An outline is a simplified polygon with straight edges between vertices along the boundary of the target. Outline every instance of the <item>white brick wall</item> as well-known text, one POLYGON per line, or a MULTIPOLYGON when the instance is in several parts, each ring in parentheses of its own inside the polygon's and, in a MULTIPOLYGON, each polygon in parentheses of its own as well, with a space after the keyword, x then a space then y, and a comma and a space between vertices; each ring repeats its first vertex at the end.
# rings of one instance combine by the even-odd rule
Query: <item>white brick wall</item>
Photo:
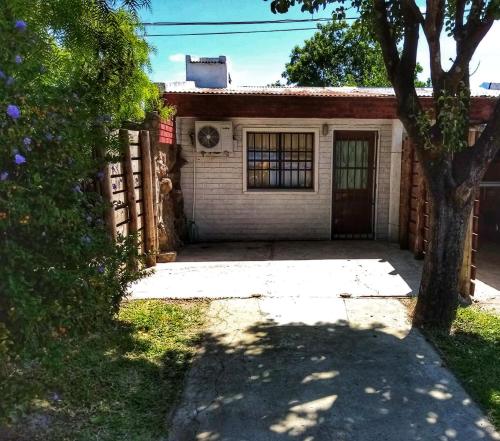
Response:
MULTIPOLYGON (((391 166, 392 130, 392 120, 302 119, 276 119, 232 118, 235 139, 234 152, 229 155, 196 155, 196 193, 195 218, 200 240, 326 239, 330 239, 331 223, 331 184, 333 137, 334 130, 377 130, 379 135, 377 181, 376 226, 377 239, 388 239, 391 166), (319 130, 319 146, 317 187, 314 192, 286 191, 244 191, 243 129, 266 128, 296 128, 319 130), (324 123, 330 124, 328 135, 322 136, 321 129, 324 123)), ((177 118, 178 137, 187 163, 182 169, 182 185, 185 201, 185 210, 188 221, 193 219, 193 164, 195 156, 194 147, 191 142, 190 133, 194 133, 194 118, 177 118)))

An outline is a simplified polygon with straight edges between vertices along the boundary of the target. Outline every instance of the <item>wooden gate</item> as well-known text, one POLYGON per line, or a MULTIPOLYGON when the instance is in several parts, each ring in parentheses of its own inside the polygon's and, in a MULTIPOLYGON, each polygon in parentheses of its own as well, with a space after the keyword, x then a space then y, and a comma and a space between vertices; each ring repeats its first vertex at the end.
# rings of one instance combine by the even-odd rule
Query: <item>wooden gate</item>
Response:
POLYGON ((376 133, 364 131, 336 131, 334 139, 332 209, 332 238, 359 239, 374 239, 374 193, 375 171, 375 141, 376 133))

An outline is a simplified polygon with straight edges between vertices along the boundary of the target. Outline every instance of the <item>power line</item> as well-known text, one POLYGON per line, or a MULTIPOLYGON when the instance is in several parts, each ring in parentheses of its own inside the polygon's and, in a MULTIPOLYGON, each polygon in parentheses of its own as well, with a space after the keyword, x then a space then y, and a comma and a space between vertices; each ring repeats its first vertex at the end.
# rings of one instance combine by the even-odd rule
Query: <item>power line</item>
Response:
MULTIPOLYGON (((304 23, 309 22, 329 22, 337 20, 339 18, 333 18, 319 17, 321 18, 301 19, 287 19, 265 20, 234 21, 193 21, 189 22, 175 21, 166 21, 144 22, 140 23, 144 26, 214 26, 237 25, 249 25, 272 24, 304 23)), ((361 17, 343 17, 342 20, 357 20, 361 17)), ((467 13, 472 9, 465 9, 464 12, 467 13)), ((426 16, 426 12, 422 12, 422 16, 426 16)))
MULTIPOLYGON (((243 21, 228 21, 180 22, 143 22, 142 26, 214 26, 239 25, 280 24, 314 22, 330 22, 338 19, 333 18, 294 19, 263 20, 243 21)), ((151 34, 145 33, 143 37, 167 37, 190 36, 219 35, 244 34, 266 33, 299 31, 312 30, 317 30, 317 27, 311 28, 298 28, 280 29, 260 30, 238 31, 214 32, 186 33, 158 34, 151 34)), ((344 17, 343 20, 358 20, 360 17, 344 17)), ((426 12, 422 12, 422 16, 426 16, 426 12)), ((470 10, 466 10, 463 12, 470 12, 470 10)))
POLYGON ((216 35, 241 34, 269 33, 280 32, 303 31, 306 30, 317 30, 317 27, 310 27, 308 28, 279 29, 263 30, 239 31, 215 32, 191 33, 165 34, 144 34, 143 37, 167 37, 190 36, 216 35))
MULTIPOLYGON (((240 21, 216 21, 194 22, 146 22, 140 23, 144 26, 211 26, 234 25, 242 25, 265 24, 282 24, 293 23, 316 22, 326 22, 333 21, 333 18, 316 18, 314 19, 288 19, 268 20, 240 21)), ((346 18, 349 20, 354 18, 346 18)))

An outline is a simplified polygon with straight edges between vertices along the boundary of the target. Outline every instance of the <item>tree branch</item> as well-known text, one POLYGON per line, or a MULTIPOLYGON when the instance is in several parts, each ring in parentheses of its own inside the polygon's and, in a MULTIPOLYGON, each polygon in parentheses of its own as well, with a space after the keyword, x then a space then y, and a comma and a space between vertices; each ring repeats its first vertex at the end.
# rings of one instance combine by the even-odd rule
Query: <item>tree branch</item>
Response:
POLYGON ((444 22, 444 18, 445 0, 427 0, 426 9, 426 16, 423 28, 426 39, 428 44, 430 56, 430 64, 431 78, 433 87, 434 95, 438 96, 443 87, 443 72, 441 56, 441 51, 440 38, 444 22))
POLYGON ((469 189, 475 189, 480 183, 490 164, 500 150, 500 145, 497 140, 500 139, 500 98, 496 103, 492 116, 479 138, 473 146, 458 153, 455 158, 454 165, 454 172, 455 178, 459 186, 459 193, 465 195, 469 189))
POLYGON ((417 147, 418 154, 421 159, 429 154, 424 149, 424 140, 419 128, 417 118, 422 112, 422 107, 417 95, 414 83, 420 24, 421 26, 424 22, 422 14, 413 0, 401 0, 401 13, 403 25, 403 31, 402 35, 403 47, 400 55, 397 47, 398 42, 396 25, 390 21, 385 0, 373 0, 374 10, 374 30, 381 47, 390 80, 394 88, 398 105, 398 114, 407 132, 415 143, 417 147))
POLYGON ((402 10, 404 30, 404 36, 403 49, 401 57, 400 72, 404 76, 400 76, 399 80, 405 83, 407 87, 411 85, 414 89, 414 77, 416 65, 417 53, 419 37, 419 33, 422 17, 420 11, 413 0, 402 0, 402 10))
POLYGON ((388 72, 388 76, 393 84, 397 74, 397 69, 400 63, 400 59, 397 47, 397 40, 388 18, 387 12, 384 0, 374 0, 374 15, 375 27, 374 27, 377 38, 381 46, 384 60, 388 72))
POLYGON ((455 41, 460 41, 463 37, 464 21, 465 7, 468 0, 456 0, 455 21, 455 26, 453 34, 455 41))
POLYGON ((445 81, 448 90, 455 91, 458 87, 460 82, 464 80, 469 71, 469 64, 478 46, 491 28, 494 22, 493 1, 487 8, 482 0, 473 0, 467 22, 463 25, 461 38, 457 40, 457 56, 452 66, 446 75, 445 81), (484 11, 484 18, 480 17, 484 11))

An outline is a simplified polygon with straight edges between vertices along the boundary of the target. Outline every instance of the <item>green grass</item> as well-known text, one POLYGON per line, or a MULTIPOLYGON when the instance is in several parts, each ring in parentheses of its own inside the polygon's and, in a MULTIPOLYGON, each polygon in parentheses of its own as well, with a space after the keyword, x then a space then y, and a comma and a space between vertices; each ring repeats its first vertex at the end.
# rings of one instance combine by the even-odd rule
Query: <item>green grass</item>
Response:
POLYGON ((456 375, 470 394, 484 409, 495 426, 500 430, 500 317, 473 307, 459 309, 457 318, 454 323, 452 335, 448 336, 432 333, 428 335, 442 354, 448 366, 456 375))
POLYGON ((184 376, 199 338, 207 304, 203 302, 168 303, 157 301, 135 301, 124 304, 115 325, 104 331, 79 339, 64 338, 56 340, 44 354, 22 356, 18 361, 2 367, 2 382, 5 387, 2 396, 3 418, 0 422, 0 440, 84 440, 113 441, 122 440, 145 441, 162 439, 166 434, 165 424, 167 415, 182 389, 184 376))

